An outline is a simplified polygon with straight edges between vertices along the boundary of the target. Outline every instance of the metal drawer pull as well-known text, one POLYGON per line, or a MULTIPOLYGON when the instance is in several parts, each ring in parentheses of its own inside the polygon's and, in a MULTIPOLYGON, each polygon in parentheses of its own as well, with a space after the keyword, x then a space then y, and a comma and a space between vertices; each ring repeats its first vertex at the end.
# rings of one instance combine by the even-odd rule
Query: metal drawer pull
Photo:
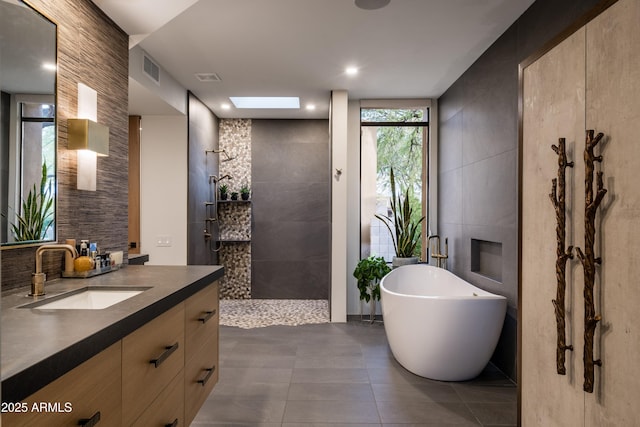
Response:
POLYGON ((164 425, 166 426, 164 427, 174 427, 178 426, 178 419, 176 418, 172 423, 164 425))
POLYGON ((83 419, 79 420, 78 424, 79 426, 88 427, 92 427, 98 424, 101 418, 101 414, 98 410, 90 419, 83 419))
POLYGON ((197 382, 201 384, 204 387, 212 375, 215 370, 215 364, 212 368, 208 368, 204 370, 208 372, 206 374, 202 379, 197 380, 197 382))
POLYGON ((205 323, 216 314, 216 310, 215 309, 212 311, 208 311, 204 312, 207 314, 205 316, 198 319, 200 321, 204 324, 205 323))
POLYGON ((155 364, 154 365, 157 369, 163 361, 164 362, 174 351, 178 349, 179 345, 179 343, 177 342, 171 346, 169 346, 165 347, 165 351, 157 358, 150 361, 151 364, 155 364))

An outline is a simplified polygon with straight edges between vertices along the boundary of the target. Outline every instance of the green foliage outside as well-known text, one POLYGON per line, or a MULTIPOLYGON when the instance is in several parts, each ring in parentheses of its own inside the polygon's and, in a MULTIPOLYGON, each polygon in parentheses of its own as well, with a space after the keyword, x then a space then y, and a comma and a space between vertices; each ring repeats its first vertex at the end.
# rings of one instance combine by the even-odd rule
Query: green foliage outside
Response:
POLYGON ((16 241, 28 241, 41 240, 45 238, 48 231, 53 226, 54 212, 54 202, 52 194, 52 185, 48 178, 46 163, 43 163, 42 168, 41 180, 39 187, 35 184, 30 190, 26 199, 23 199, 20 213, 16 213, 16 223, 12 225, 12 232, 16 241))

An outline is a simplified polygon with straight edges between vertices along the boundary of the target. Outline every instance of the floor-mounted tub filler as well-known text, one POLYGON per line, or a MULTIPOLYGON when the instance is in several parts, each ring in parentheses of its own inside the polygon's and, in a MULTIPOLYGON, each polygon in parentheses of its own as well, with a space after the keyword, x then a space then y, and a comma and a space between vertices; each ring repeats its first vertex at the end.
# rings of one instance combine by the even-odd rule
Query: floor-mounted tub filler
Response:
POLYGON ((381 303, 385 329, 392 353, 400 364, 414 374, 432 379, 446 381, 462 381, 474 378, 485 368, 492 355, 500 336, 506 313, 506 298, 481 290, 444 269, 424 264, 418 264, 396 268, 381 280, 381 303))

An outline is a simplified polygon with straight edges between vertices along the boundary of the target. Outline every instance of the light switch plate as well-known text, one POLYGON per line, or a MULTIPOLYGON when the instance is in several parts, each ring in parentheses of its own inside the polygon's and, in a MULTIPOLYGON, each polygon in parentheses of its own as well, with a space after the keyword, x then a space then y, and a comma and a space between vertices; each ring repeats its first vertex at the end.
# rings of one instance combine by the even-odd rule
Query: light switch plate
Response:
POLYGON ((172 237, 169 235, 158 235, 156 239, 156 246, 159 247, 171 247, 172 245, 172 237))

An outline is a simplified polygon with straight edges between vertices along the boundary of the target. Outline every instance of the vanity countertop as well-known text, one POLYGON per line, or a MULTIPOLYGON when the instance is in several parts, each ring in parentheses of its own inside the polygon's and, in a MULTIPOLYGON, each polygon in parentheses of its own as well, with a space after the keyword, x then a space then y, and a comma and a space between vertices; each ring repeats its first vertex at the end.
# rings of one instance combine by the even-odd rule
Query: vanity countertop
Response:
POLYGON ((1 318, 0 373, 2 380, 2 402, 16 402, 22 400, 156 317, 223 276, 225 269, 221 266, 128 266, 117 271, 87 279, 58 279, 45 283, 45 297, 28 297, 29 287, 22 288, 2 296, 1 318), (49 298, 75 289, 94 286, 106 287, 115 286, 151 287, 138 295, 109 307, 98 310, 61 310, 26 308, 18 307, 45 298, 49 298))

